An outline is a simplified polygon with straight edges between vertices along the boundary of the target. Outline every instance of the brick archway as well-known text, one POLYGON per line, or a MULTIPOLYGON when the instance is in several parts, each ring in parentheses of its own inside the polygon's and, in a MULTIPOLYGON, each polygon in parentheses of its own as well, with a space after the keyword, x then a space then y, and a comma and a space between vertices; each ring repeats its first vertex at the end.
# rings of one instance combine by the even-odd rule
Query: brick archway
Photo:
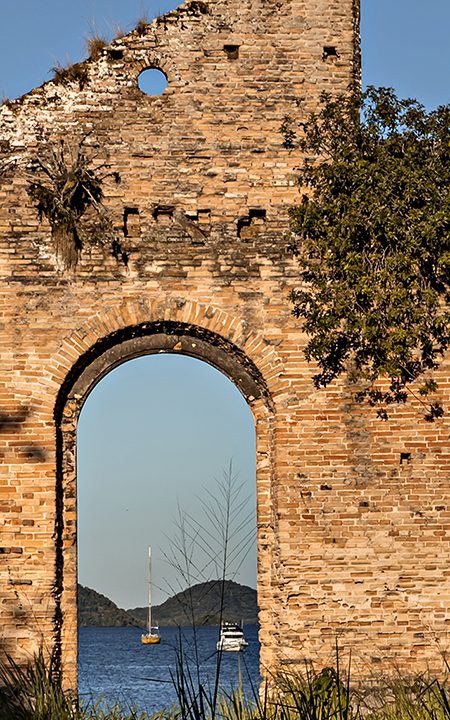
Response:
MULTIPOLYGON (((60 655, 65 681, 73 687, 76 676, 77 628, 76 605, 77 561, 76 518, 76 450, 78 418, 86 398, 98 382, 115 367, 135 357, 162 352, 185 354, 209 363, 228 377, 244 396, 253 415, 256 433, 256 463, 258 592, 260 609, 269 611, 268 599, 271 595, 271 573, 274 549, 273 520, 275 507, 273 470, 275 445, 273 441, 273 426, 274 394, 281 389, 274 376, 266 378, 250 355, 264 359, 264 340, 253 333, 246 333, 245 347, 249 348, 248 355, 234 340, 242 336, 242 326, 219 312, 221 329, 228 333, 228 337, 211 329, 206 325, 217 325, 215 308, 195 306, 196 323, 175 319, 153 320, 120 326, 116 318, 128 316, 123 306, 96 320, 95 326, 111 330, 84 351, 79 341, 81 337, 90 338, 95 331, 93 327, 81 329, 63 343, 57 362, 66 364, 77 348, 78 355, 68 370, 59 390, 54 411, 57 440, 57 511, 55 536, 56 552, 54 594, 55 604, 54 625, 55 645, 60 655)), ((277 365, 280 372, 280 361, 271 350, 270 368, 272 372, 277 365)), ((263 658, 265 664, 270 658, 263 658)))
MULTIPOLYGON (((0 267, 2 275, 0 408, 1 512, 0 582, 2 588, 0 649, 22 662, 45 640, 49 647, 55 642, 70 682, 75 676, 75 434, 82 399, 109 368, 133 355, 156 350, 196 353, 228 375, 246 397, 257 425, 258 575, 263 663, 271 673, 283 662, 296 669, 307 657, 328 665, 336 634, 363 659, 360 672, 403 667, 408 671, 441 668, 435 641, 447 650, 450 624, 450 583, 448 414, 435 423, 423 423, 420 395, 401 407, 393 407, 388 421, 382 423, 371 410, 353 402, 351 389, 344 381, 320 390, 313 385, 314 368, 305 358, 306 333, 291 312, 288 296, 299 283, 297 260, 287 251, 289 208, 299 202, 297 175, 303 157, 285 144, 279 126, 290 117, 296 130, 318 109, 322 92, 343 93, 359 78, 358 0, 307 0, 263 1, 217 0, 202 3, 188 2, 144 29, 116 39, 95 58, 0 109, 1 142, 0 267), (52 158, 63 140, 74 151, 85 138, 87 171, 97 174, 105 161, 113 174, 102 181, 103 207, 99 217, 92 207, 82 218, 83 244, 75 268, 59 256, 59 240, 29 194, 27 171, 39 157, 52 158), (170 79, 167 91, 155 98, 142 94, 136 82, 141 69, 160 66, 170 79)), ((449 357, 435 375, 443 406, 450 406, 449 357)))

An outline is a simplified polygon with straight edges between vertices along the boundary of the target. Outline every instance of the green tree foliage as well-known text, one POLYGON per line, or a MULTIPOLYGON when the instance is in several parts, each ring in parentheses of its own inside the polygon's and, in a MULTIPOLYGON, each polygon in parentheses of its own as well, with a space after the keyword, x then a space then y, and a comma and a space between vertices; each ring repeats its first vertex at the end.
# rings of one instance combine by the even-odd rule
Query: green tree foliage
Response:
POLYGON ((404 402, 410 392, 421 398, 427 408, 426 417, 430 421, 443 414, 442 406, 428 395, 436 390, 436 384, 427 377, 438 365, 450 342, 449 311, 450 287, 450 105, 428 113, 416 100, 399 100, 392 90, 369 88, 366 92, 333 98, 324 94, 322 110, 302 126, 298 139, 289 117, 282 125, 286 147, 300 147, 306 158, 300 171, 301 201, 291 212, 293 237, 292 248, 299 258, 300 283, 291 295, 295 315, 301 318, 309 338, 305 357, 318 363, 319 371, 313 378, 317 387, 326 386, 343 372, 359 385, 356 396, 378 406, 380 416, 386 416, 385 405, 395 402, 404 402))

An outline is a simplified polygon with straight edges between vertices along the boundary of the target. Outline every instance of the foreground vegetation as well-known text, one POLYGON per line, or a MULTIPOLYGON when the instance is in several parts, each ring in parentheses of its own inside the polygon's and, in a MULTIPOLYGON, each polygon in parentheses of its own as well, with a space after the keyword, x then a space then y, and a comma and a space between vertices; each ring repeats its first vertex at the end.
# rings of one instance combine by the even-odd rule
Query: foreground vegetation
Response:
POLYGON ((180 661, 173 680, 178 698, 177 705, 153 715, 131 708, 122 708, 118 705, 107 708, 101 703, 80 706, 71 694, 63 690, 57 676, 52 659, 47 660, 41 651, 26 668, 20 668, 10 657, 0 663, 0 719, 5 720, 150 720, 214 720, 219 717, 228 720, 443 720, 450 717, 450 692, 442 682, 421 676, 405 681, 400 678, 384 682, 377 687, 366 691, 352 685, 349 671, 343 674, 339 668, 339 657, 335 668, 326 668, 318 672, 306 664, 303 672, 294 674, 282 673, 272 679, 259 696, 255 688, 252 698, 245 696, 241 689, 220 690, 218 682, 213 692, 207 692, 201 684, 196 682, 180 661))
POLYGON ((351 677, 350 666, 342 671, 342 658, 336 645, 335 666, 317 670, 308 662, 295 673, 282 672, 268 677, 266 685, 261 688, 253 686, 250 694, 244 694, 242 687, 224 688, 221 682, 221 653, 215 653, 216 663, 214 677, 208 685, 203 684, 196 636, 195 595, 192 591, 195 583, 201 581, 204 587, 211 588, 211 577, 205 577, 206 570, 217 578, 221 591, 217 600, 220 620, 224 616, 227 575, 234 568, 239 568, 254 533, 253 515, 246 510, 247 499, 241 497, 242 486, 238 482, 231 465, 216 486, 215 492, 207 491, 210 503, 200 501, 202 522, 186 513, 180 513, 178 532, 174 534, 174 552, 168 559, 178 571, 188 595, 172 593, 183 600, 183 608, 194 632, 194 659, 190 661, 180 633, 175 666, 167 680, 172 681, 177 701, 174 706, 152 714, 130 707, 107 707, 104 702, 83 703, 62 688, 60 680, 60 653, 56 647, 54 656, 42 649, 26 667, 21 667, 11 658, 0 659, 0 720, 269 720, 443 720, 450 719, 450 689, 447 683, 424 676, 390 679, 375 683, 373 677, 367 689, 351 677))

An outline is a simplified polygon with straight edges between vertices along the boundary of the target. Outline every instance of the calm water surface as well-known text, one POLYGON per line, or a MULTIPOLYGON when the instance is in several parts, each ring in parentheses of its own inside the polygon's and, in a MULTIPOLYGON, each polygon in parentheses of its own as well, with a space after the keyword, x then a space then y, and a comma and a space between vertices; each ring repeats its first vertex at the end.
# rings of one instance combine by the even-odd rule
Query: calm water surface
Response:
MULTIPOLYGON (((211 688, 214 682, 217 658, 215 649, 219 631, 218 627, 205 627, 197 629, 197 643, 194 642, 192 628, 161 628, 161 644, 153 646, 140 645, 141 630, 137 628, 80 628, 78 632, 79 640, 79 696, 96 701, 103 697, 109 705, 119 701, 125 708, 134 704, 138 709, 153 713, 176 702, 176 694, 172 679, 176 671, 177 648, 181 645, 183 654, 192 672, 196 670, 195 651, 196 646, 203 684, 211 688)), ((259 685, 259 645, 256 626, 245 626, 245 636, 249 644, 247 649, 240 653, 223 653, 221 659, 221 686, 226 690, 236 687, 241 673, 244 689, 251 693, 259 685)))

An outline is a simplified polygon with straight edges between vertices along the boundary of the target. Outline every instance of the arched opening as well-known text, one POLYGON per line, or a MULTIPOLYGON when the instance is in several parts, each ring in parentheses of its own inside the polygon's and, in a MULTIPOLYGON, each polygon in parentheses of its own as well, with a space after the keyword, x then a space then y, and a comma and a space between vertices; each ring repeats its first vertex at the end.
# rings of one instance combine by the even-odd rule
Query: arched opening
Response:
POLYGON ((272 487, 274 414, 272 400, 263 376, 249 357, 236 345, 223 336, 203 327, 176 321, 147 322, 113 331, 99 340, 80 355, 67 374, 61 387, 55 409, 55 418, 57 437, 57 465, 55 542, 56 546, 54 596, 55 604, 54 631, 55 648, 60 657, 65 684, 75 688, 77 676, 77 624, 76 609, 77 587, 77 553, 76 540, 77 518, 76 500, 77 492, 77 424, 83 406, 91 392, 111 371, 132 359, 161 353, 183 355, 202 360, 217 370, 237 388, 250 409, 256 429, 256 484, 258 569, 257 574, 258 600, 261 618, 266 619, 260 629, 260 639, 268 641, 271 631, 267 604, 270 600, 273 541, 273 505, 271 499, 272 487))
MULTIPOLYGON (((173 685, 167 682, 176 665, 177 624, 190 636, 189 626, 195 621, 199 635, 199 659, 203 672, 215 672, 215 645, 218 639, 217 618, 220 580, 226 579, 225 619, 238 621, 244 620, 249 643, 245 658, 257 684, 259 664, 256 623, 256 600, 253 618, 249 588, 256 588, 255 431, 251 410, 234 384, 220 372, 203 361, 183 355, 163 353, 137 357, 112 370, 92 389, 79 415, 77 438, 78 558, 79 605, 82 609, 79 631, 79 694, 84 697, 105 697, 112 702, 122 699, 152 713, 176 701, 173 685), (142 629, 125 624, 144 619, 147 593, 147 546, 152 545, 152 584, 153 618, 160 623, 161 647, 154 649, 139 646, 142 629), (94 593, 100 593, 128 613, 126 618, 94 593), (189 587, 194 587, 195 601, 178 595, 189 587), (234 495, 226 508, 228 482, 234 495)), ((236 654, 222 662, 222 681, 236 684, 238 667, 236 654)))

